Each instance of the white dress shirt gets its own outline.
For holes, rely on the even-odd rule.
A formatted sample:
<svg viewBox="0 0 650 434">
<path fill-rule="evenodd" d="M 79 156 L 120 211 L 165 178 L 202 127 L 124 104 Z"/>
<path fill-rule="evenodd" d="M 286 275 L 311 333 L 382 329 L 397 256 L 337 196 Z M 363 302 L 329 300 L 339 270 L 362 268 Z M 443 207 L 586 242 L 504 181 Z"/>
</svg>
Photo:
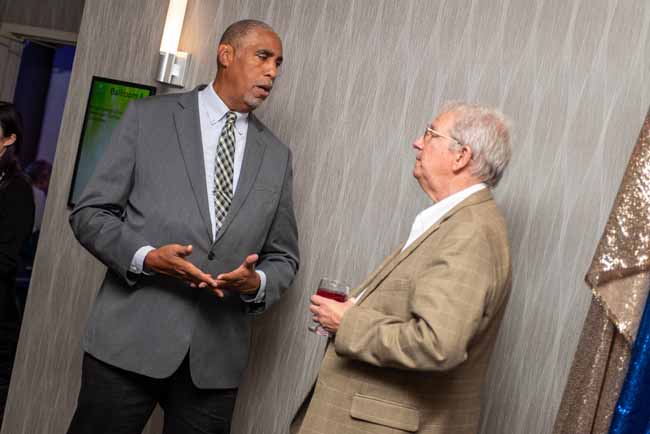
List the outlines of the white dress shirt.
<svg viewBox="0 0 650 434">
<path fill-rule="evenodd" d="M 432 226 L 436 223 L 448 212 L 472 194 L 488 187 L 483 183 L 478 183 L 451 195 L 424 210 L 417 215 L 412 226 L 410 234 L 402 250 L 403 251 Z"/>
<path fill-rule="evenodd" d="M 209 212 L 213 237 L 216 237 L 216 222 L 214 196 L 215 175 L 214 170 L 217 148 L 222 130 L 226 122 L 226 115 L 230 110 L 214 90 L 213 85 L 208 85 L 202 90 L 198 92 L 198 102 L 206 181 L 206 187 L 208 195 Z M 233 171 L 233 195 L 235 194 L 241 170 L 246 144 L 248 125 L 248 113 L 235 112 L 237 117 L 235 123 L 235 147 Z M 151 246 L 144 246 L 136 251 L 130 266 L 130 271 L 137 274 L 143 273 L 144 260 L 147 254 L 155 248 Z M 242 296 L 245 301 L 259 301 L 263 300 L 266 283 L 266 274 L 260 270 L 256 271 L 260 277 L 260 289 L 254 298 Z"/>
<path fill-rule="evenodd" d="M 409 237 L 401 250 L 403 252 L 418 238 L 441 219 L 444 215 L 471 195 L 487 187 L 485 183 L 478 183 L 456 193 L 436 203 L 418 214 L 413 223 Z M 356 296 L 357 300 L 361 298 L 365 290 Z"/>
</svg>

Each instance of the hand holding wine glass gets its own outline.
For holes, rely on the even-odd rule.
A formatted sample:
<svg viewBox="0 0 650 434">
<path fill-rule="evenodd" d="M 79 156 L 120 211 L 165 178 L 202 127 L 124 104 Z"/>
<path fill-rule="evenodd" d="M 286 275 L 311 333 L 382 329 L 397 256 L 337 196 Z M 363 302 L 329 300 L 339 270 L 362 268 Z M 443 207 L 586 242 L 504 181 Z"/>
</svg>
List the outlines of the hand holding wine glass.
<svg viewBox="0 0 650 434">
<path fill-rule="evenodd" d="M 328 279 L 321 279 L 315 295 L 311 297 L 311 303 L 310 310 L 313 315 L 313 322 L 308 329 L 322 336 L 326 336 L 331 337 L 338 328 L 341 319 L 344 313 L 353 303 L 348 300 L 350 287 L 334 280 Z"/>
</svg>

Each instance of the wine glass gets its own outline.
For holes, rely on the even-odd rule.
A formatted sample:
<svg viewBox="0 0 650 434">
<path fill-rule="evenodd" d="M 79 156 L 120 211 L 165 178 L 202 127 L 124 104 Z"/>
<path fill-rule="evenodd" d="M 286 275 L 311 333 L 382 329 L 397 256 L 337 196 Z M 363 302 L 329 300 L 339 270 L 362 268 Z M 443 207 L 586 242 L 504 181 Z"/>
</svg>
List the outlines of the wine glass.
<svg viewBox="0 0 650 434">
<path fill-rule="evenodd" d="M 350 290 L 349 286 L 335 280 L 322 277 L 317 288 L 316 295 L 340 302 L 347 302 Z M 312 320 L 311 324 L 309 326 L 309 330 L 321 336 L 331 337 L 332 335 L 315 321 Z"/>
</svg>

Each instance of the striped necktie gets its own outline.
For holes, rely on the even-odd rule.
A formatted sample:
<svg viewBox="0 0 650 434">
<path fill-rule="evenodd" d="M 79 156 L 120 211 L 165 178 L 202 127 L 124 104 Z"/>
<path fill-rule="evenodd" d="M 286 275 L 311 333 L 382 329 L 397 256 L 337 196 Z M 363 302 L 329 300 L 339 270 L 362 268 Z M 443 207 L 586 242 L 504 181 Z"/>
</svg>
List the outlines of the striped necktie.
<svg viewBox="0 0 650 434">
<path fill-rule="evenodd" d="M 235 112 L 229 111 L 226 115 L 226 122 L 221 132 L 217 149 L 215 163 L 215 173 L 214 196 L 216 229 L 215 234 L 219 231 L 225 219 L 231 204 L 233 192 L 234 155 L 235 149 L 235 131 L 234 127 L 236 116 Z"/>
</svg>

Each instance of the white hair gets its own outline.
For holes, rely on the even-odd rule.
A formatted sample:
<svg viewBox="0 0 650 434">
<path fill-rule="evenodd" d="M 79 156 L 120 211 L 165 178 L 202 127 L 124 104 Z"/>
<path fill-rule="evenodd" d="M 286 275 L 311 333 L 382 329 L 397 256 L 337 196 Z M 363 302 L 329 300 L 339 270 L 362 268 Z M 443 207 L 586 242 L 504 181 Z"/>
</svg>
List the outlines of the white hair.
<svg viewBox="0 0 650 434">
<path fill-rule="evenodd" d="M 490 187 L 495 187 L 501 178 L 511 158 L 510 133 L 510 121 L 497 109 L 476 104 L 470 104 L 463 102 L 450 102 L 444 104 L 441 113 L 451 113 L 455 114 L 454 123 L 450 133 L 453 139 L 457 140 L 460 144 L 452 143 L 450 149 L 468 146 L 472 151 L 472 160 L 470 168 L 472 174 Z"/>
</svg>

